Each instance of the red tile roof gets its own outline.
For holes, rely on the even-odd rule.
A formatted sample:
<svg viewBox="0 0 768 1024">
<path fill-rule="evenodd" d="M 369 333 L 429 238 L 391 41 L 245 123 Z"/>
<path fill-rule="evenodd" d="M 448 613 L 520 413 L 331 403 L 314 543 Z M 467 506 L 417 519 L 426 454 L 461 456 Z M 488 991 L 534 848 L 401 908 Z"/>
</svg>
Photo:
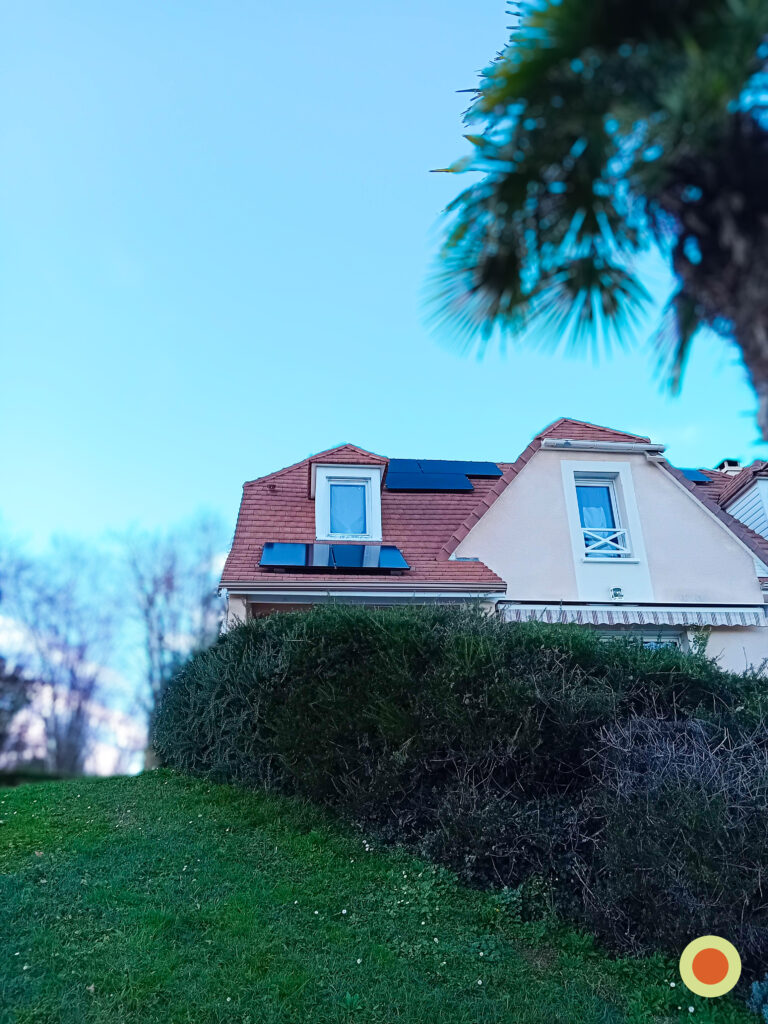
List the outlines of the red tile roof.
<svg viewBox="0 0 768 1024">
<path fill-rule="evenodd" d="M 388 459 L 347 443 L 325 451 L 245 484 L 233 542 L 221 579 L 221 586 L 246 585 L 283 589 L 303 589 L 332 582 L 334 589 L 398 589 L 441 588 L 472 591 L 504 591 L 504 582 L 482 562 L 450 560 L 451 554 L 548 438 L 639 443 L 650 443 L 649 438 L 563 417 L 541 430 L 513 464 L 498 463 L 503 475 L 495 479 L 473 478 L 474 491 L 463 493 L 412 493 L 381 490 L 383 542 L 399 547 L 412 569 L 399 576 L 373 576 L 366 574 L 275 573 L 258 566 L 264 542 L 313 542 L 315 538 L 315 505 L 309 493 L 312 463 L 343 463 L 387 466 Z M 721 506 L 726 489 L 734 478 L 714 470 L 701 470 L 710 480 L 709 484 L 695 484 L 663 459 L 659 463 L 720 520 L 760 559 L 768 564 L 768 541 L 724 511 Z M 749 470 L 758 465 L 768 471 L 768 463 L 755 463 Z"/>
<path fill-rule="evenodd" d="M 697 493 L 701 493 L 714 500 L 719 501 L 721 494 L 730 481 L 730 475 L 717 470 L 703 469 L 698 470 L 709 479 L 709 484 L 696 483 Z"/>
<path fill-rule="evenodd" d="M 221 579 L 222 586 L 248 583 L 280 588 L 315 585 L 332 582 L 337 588 L 354 584 L 359 588 L 371 589 L 375 586 L 402 587 L 446 585 L 450 589 L 504 591 L 504 582 L 480 561 L 438 561 L 437 554 L 446 537 L 463 521 L 481 496 L 497 482 L 493 479 L 473 479 L 474 491 L 466 493 L 402 493 L 383 490 L 381 495 L 383 543 L 399 546 L 411 568 L 401 576 L 384 577 L 350 573 L 338 574 L 277 573 L 262 569 L 259 565 L 263 544 L 268 541 L 287 542 L 313 542 L 315 538 L 315 505 L 309 491 L 311 463 L 344 463 L 384 465 L 389 461 L 351 445 L 345 445 L 318 454 L 270 475 L 245 484 L 233 543 Z"/>
<path fill-rule="evenodd" d="M 566 418 L 562 418 L 547 426 L 535 438 L 544 438 L 577 440 L 616 441 L 650 443 L 650 439 L 647 437 L 624 432 L 582 421 Z"/>
<path fill-rule="evenodd" d="M 742 468 L 738 473 L 732 474 L 719 473 L 726 478 L 721 490 L 719 498 L 721 504 L 725 505 L 751 484 L 755 478 L 768 476 L 768 462 L 757 460 L 750 465 Z"/>
</svg>

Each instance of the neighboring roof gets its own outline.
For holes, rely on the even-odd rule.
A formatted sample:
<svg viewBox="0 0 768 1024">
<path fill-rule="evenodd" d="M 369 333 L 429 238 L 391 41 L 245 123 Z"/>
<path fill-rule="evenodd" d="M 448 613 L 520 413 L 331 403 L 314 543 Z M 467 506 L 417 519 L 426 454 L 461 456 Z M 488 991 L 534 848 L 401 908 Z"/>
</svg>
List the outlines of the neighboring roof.
<svg viewBox="0 0 768 1024">
<path fill-rule="evenodd" d="M 548 438 L 555 439 L 630 442 L 650 443 L 650 438 L 621 431 L 583 421 L 567 418 L 561 418 L 548 426 L 534 437 L 538 439 Z"/>
<path fill-rule="evenodd" d="M 764 563 L 768 564 L 768 540 L 728 513 L 714 497 L 706 493 L 709 489 L 709 485 L 697 484 L 687 479 L 681 471 L 673 466 L 665 460 L 660 460 L 658 464 L 674 477 L 703 505 L 707 508 L 719 519 L 751 550 L 754 555 Z"/>
<path fill-rule="evenodd" d="M 506 587 L 499 577 L 480 561 L 438 561 L 438 552 L 447 537 L 466 517 L 481 496 L 497 482 L 493 479 L 473 479 L 474 490 L 467 493 L 400 493 L 383 490 L 381 496 L 382 507 L 383 543 L 399 546 L 411 568 L 401 576 L 375 577 L 364 574 L 273 573 L 258 566 L 263 546 L 266 541 L 289 542 L 311 542 L 315 540 L 315 507 L 309 488 L 312 462 L 343 462 L 387 465 L 387 459 L 347 444 L 320 453 L 277 472 L 245 484 L 233 544 L 220 580 L 222 585 L 255 583 L 281 589 L 311 582 L 312 586 L 325 582 L 347 586 L 356 582 L 362 588 L 396 584 L 416 588 L 420 585 L 445 585 L 452 589 L 503 591 Z"/>
<path fill-rule="evenodd" d="M 709 484 L 694 484 L 698 493 L 705 494 L 714 500 L 719 501 L 725 487 L 729 484 L 731 477 L 729 474 L 716 470 L 701 468 L 700 472 L 709 479 Z"/>
<path fill-rule="evenodd" d="M 732 501 L 758 478 L 768 477 L 768 462 L 757 460 L 735 474 L 722 471 L 703 468 L 699 471 L 709 479 L 707 484 L 684 481 L 687 488 L 743 541 L 761 562 L 768 565 L 768 539 L 750 528 L 727 512 L 724 507 Z"/>
<path fill-rule="evenodd" d="M 737 474 L 719 473 L 727 479 L 721 490 L 719 498 L 721 504 L 725 505 L 736 497 L 742 491 L 751 485 L 754 479 L 760 477 L 768 477 L 768 462 L 757 460 L 750 465 L 741 469 Z"/>
</svg>

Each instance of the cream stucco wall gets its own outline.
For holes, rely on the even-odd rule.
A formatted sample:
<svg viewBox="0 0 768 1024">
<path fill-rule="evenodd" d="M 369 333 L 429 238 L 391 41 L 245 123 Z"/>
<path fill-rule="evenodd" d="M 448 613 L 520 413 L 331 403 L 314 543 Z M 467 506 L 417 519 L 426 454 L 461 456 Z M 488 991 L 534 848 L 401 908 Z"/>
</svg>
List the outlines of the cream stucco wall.
<svg viewBox="0 0 768 1024">
<path fill-rule="evenodd" d="M 754 556 L 742 546 L 718 520 L 701 506 L 664 470 L 641 457 L 633 467 L 639 513 L 644 528 L 646 548 L 656 601 L 662 603 L 682 603 L 763 604 L 763 596 L 755 570 Z"/>
<path fill-rule="evenodd" d="M 560 476 L 560 458 L 556 453 L 539 452 L 516 477 L 457 548 L 455 554 L 460 557 L 478 557 L 507 583 L 507 596 L 520 600 L 576 600 L 576 579 L 562 483 Z"/>
<path fill-rule="evenodd" d="M 717 628 L 712 630 L 707 647 L 707 655 L 716 659 L 721 667 L 730 671 L 743 672 L 750 668 L 761 669 L 768 675 L 768 665 L 763 665 L 768 659 L 768 628 L 747 628 L 737 629 Z"/>
<path fill-rule="evenodd" d="M 244 596 L 230 593 L 227 600 L 227 610 L 225 620 L 225 628 L 228 629 L 232 628 L 240 623 L 245 622 L 247 617 L 247 610 L 246 599 Z"/>
<path fill-rule="evenodd" d="M 622 586 L 625 602 L 672 604 L 763 604 L 753 558 L 730 533 L 663 470 L 640 454 L 539 450 L 457 548 L 456 556 L 480 558 L 507 582 L 507 598 L 524 601 L 606 602 L 610 586 Z M 561 462 L 621 464 L 628 465 L 641 536 L 632 538 L 641 555 L 635 562 L 613 559 L 607 564 L 583 559 L 574 547 L 566 499 L 566 485 Z"/>
</svg>

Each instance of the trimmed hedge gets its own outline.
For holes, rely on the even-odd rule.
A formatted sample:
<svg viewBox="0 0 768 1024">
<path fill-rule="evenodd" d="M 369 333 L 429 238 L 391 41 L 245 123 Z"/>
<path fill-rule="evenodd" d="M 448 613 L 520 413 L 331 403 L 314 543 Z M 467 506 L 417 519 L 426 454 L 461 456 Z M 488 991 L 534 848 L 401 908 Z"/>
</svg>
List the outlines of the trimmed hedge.
<svg viewBox="0 0 768 1024">
<path fill-rule="evenodd" d="M 765 683 L 753 676 L 727 674 L 701 654 L 685 654 L 670 648 L 647 650 L 632 641 L 601 642 L 590 630 L 577 626 L 508 625 L 468 609 L 418 607 L 381 610 L 328 606 L 255 620 L 233 630 L 182 668 L 167 690 L 156 722 L 155 747 L 164 764 L 192 773 L 300 794 L 338 809 L 357 823 L 451 866 L 470 882 L 523 888 L 622 951 L 661 948 L 677 955 L 692 936 L 708 932 L 723 934 L 738 946 L 748 972 L 768 961 L 768 902 L 763 898 L 765 850 L 768 846 L 768 767 Z"/>
</svg>

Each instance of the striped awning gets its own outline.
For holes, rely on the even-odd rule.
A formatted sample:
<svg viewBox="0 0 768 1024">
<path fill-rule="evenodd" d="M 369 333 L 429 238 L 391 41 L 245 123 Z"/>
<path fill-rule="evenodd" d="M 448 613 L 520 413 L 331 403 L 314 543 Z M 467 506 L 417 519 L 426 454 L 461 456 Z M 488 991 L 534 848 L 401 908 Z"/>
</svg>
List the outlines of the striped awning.
<svg viewBox="0 0 768 1024">
<path fill-rule="evenodd" d="M 567 605 L 499 602 L 497 606 L 501 615 L 506 621 L 515 622 L 535 620 L 550 623 L 568 623 L 617 626 L 631 625 L 652 626 L 708 626 L 767 627 L 766 606 L 677 606 L 610 604 L 573 604 Z"/>
</svg>

